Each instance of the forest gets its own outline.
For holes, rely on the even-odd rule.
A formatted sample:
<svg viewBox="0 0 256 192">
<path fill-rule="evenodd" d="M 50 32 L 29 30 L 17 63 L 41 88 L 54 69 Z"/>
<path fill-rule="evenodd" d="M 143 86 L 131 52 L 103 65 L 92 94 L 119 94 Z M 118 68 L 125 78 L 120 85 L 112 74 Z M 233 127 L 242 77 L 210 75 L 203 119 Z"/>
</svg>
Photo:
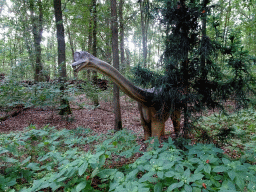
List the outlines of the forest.
<svg viewBox="0 0 256 192">
<path fill-rule="evenodd" d="M 49 192 L 53 191 L 64 192 L 112 191 L 117 192 L 181 192 L 208 192 L 212 191 L 231 192 L 256 192 L 256 23 L 256 0 L 73 0 L 0 0 L 0 7 L 0 191 L 13 192 Z"/>
</svg>

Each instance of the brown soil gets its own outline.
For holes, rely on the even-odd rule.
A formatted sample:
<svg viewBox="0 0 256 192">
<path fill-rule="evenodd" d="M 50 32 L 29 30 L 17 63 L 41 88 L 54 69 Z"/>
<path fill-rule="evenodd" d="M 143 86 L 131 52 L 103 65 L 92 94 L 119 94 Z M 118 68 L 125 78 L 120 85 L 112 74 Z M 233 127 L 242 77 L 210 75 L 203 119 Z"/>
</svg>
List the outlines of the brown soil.
<svg viewBox="0 0 256 192">
<path fill-rule="evenodd" d="M 13 131 L 18 131 L 22 130 L 30 125 L 34 125 L 38 128 L 41 128 L 48 124 L 57 128 L 58 129 L 66 128 L 67 129 L 73 129 L 81 126 L 85 128 L 89 128 L 98 133 L 106 133 L 114 127 L 114 115 L 113 111 L 112 102 L 100 101 L 100 107 L 93 109 L 89 109 L 85 108 L 81 109 L 74 105 L 71 105 L 73 114 L 65 118 L 58 115 L 58 110 L 30 108 L 30 109 L 24 110 L 15 117 L 9 117 L 7 120 L 0 122 L 0 132 L 4 132 L 7 133 Z M 122 96 L 120 101 L 121 107 L 122 119 L 123 127 L 134 132 L 140 136 L 144 135 L 143 134 L 143 129 L 141 125 L 139 111 L 138 112 L 137 102 L 133 101 L 127 96 Z M 93 103 L 83 95 L 80 95 L 77 99 L 84 102 L 86 106 L 93 106 Z M 173 132 L 173 127 L 170 117 L 166 123 L 166 133 Z M 0 116 L 6 115 L 2 113 Z"/>
</svg>

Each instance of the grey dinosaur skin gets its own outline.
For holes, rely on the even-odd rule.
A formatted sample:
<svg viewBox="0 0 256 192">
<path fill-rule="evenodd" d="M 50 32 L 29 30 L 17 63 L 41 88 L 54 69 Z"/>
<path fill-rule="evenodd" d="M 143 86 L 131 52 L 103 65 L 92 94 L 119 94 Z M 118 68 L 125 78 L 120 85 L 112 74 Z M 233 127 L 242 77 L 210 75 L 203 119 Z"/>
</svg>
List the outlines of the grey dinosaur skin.
<svg viewBox="0 0 256 192">
<path fill-rule="evenodd" d="M 111 78 L 114 83 L 126 94 L 130 97 L 138 102 L 138 106 L 140 113 L 141 121 L 144 131 L 144 137 L 146 141 L 150 137 L 157 137 L 159 138 L 165 134 L 165 123 L 169 117 L 171 115 L 172 120 L 174 125 L 175 133 L 178 134 L 180 130 L 180 110 L 173 107 L 172 113 L 170 114 L 170 109 L 163 105 L 159 107 L 159 103 L 154 103 L 153 98 L 155 93 L 154 88 L 146 90 L 140 88 L 134 85 L 129 81 L 113 67 L 109 64 L 95 57 L 89 53 L 84 51 L 75 52 L 74 57 L 74 63 L 71 64 L 75 72 L 78 72 L 83 69 L 92 69 L 97 71 Z M 161 117 L 158 112 L 161 108 Z"/>
</svg>

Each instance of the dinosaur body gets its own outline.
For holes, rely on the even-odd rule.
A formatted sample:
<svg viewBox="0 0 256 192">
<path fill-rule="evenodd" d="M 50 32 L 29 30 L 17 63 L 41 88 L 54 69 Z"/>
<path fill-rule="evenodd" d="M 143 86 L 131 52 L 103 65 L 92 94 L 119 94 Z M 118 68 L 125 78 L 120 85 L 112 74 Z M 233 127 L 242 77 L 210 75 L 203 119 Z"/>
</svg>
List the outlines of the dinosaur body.
<svg viewBox="0 0 256 192">
<path fill-rule="evenodd" d="M 144 131 L 144 138 L 147 139 L 150 137 L 159 137 L 165 135 L 165 123 L 169 117 L 171 115 L 176 135 L 180 130 L 180 109 L 174 107 L 170 111 L 170 108 L 164 105 L 159 103 L 153 102 L 154 94 L 156 94 L 154 88 L 147 90 L 142 89 L 136 86 L 135 86 L 122 75 L 113 67 L 107 63 L 95 57 L 89 53 L 84 51 L 74 53 L 74 63 L 72 63 L 72 68 L 73 66 L 75 72 L 77 72 L 84 68 L 87 69 L 92 69 L 97 71 L 110 77 L 117 86 L 126 94 L 130 97 L 137 101 L 140 113 L 141 121 Z"/>
</svg>

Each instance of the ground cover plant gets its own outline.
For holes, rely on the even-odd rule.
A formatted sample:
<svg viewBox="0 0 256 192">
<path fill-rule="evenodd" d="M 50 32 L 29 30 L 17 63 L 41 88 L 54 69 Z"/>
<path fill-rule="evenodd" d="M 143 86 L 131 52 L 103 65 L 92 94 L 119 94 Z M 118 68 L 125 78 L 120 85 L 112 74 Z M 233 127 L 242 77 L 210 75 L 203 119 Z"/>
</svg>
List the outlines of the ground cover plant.
<svg viewBox="0 0 256 192">
<path fill-rule="evenodd" d="M 194 124 L 195 128 L 194 130 L 195 136 L 199 142 L 208 142 L 214 143 L 218 146 L 222 147 L 222 148 L 227 150 L 229 154 L 233 157 L 245 159 L 255 164 L 256 162 L 256 111 L 252 108 L 247 109 L 242 109 L 237 112 L 226 115 L 222 113 L 216 113 L 209 116 L 205 116 L 201 117 L 199 121 Z"/>
<path fill-rule="evenodd" d="M 148 141 L 148 148 L 150 151 L 143 152 L 139 151 L 140 145 L 137 144 L 135 135 L 125 130 L 115 133 L 111 133 L 103 135 L 95 135 L 91 130 L 80 127 L 73 130 L 57 130 L 53 127 L 47 126 L 39 130 L 34 126 L 30 126 L 23 131 L 14 133 L 4 134 L 0 135 L 0 189 L 3 191 L 19 191 L 23 192 L 36 191 L 149 191 L 219 191 L 255 191 L 256 187 L 256 166 L 247 162 L 246 156 L 242 159 L 233 160 L 223 154 L 223 150 L 217 148 L 212 144 L 206 144 L 184 145 L 185 150 L 181 150 L 177 148 L 171 138 L 160 144 L 157 139 Z M 140 153 L 139 157 L 134 155 Z"/>
<path fill-rule="evenodd" d="M 54 110 L 59 110 L 66 106 L 60 105 L 60 99 L 62 95 L 60 89 L 61 84 L 57 82 L 39 82 L 34 84 L 34 82 L 29 82 L 33 84 L 30 84 L 26 82 L 22 82 L 10 79 L 0 83 L 0 110 L 3 114 L 7 114 L 11 111 L 18 107 L 25 109 L 32 108 L 39 108 L 44 109 L 46 108 Z M 64 97 L 74 106 L 79 108 L 90 107 L 95 107 L 93 106 L 84 106 L 84 103 L 76 99 L 78 95 L 84 94 L 88 98 L 92 100 L 98 95 L 100 99 L 104 98 L 106 101 L 112 94 L 108 91 L 101 91 L 98 87 L 94 86 L 91 82 L 79 82 L 73 83 L 67 82 Z M 5 120 L 6 118 L 1 117 L 0 121 Z"/>
</svg>

